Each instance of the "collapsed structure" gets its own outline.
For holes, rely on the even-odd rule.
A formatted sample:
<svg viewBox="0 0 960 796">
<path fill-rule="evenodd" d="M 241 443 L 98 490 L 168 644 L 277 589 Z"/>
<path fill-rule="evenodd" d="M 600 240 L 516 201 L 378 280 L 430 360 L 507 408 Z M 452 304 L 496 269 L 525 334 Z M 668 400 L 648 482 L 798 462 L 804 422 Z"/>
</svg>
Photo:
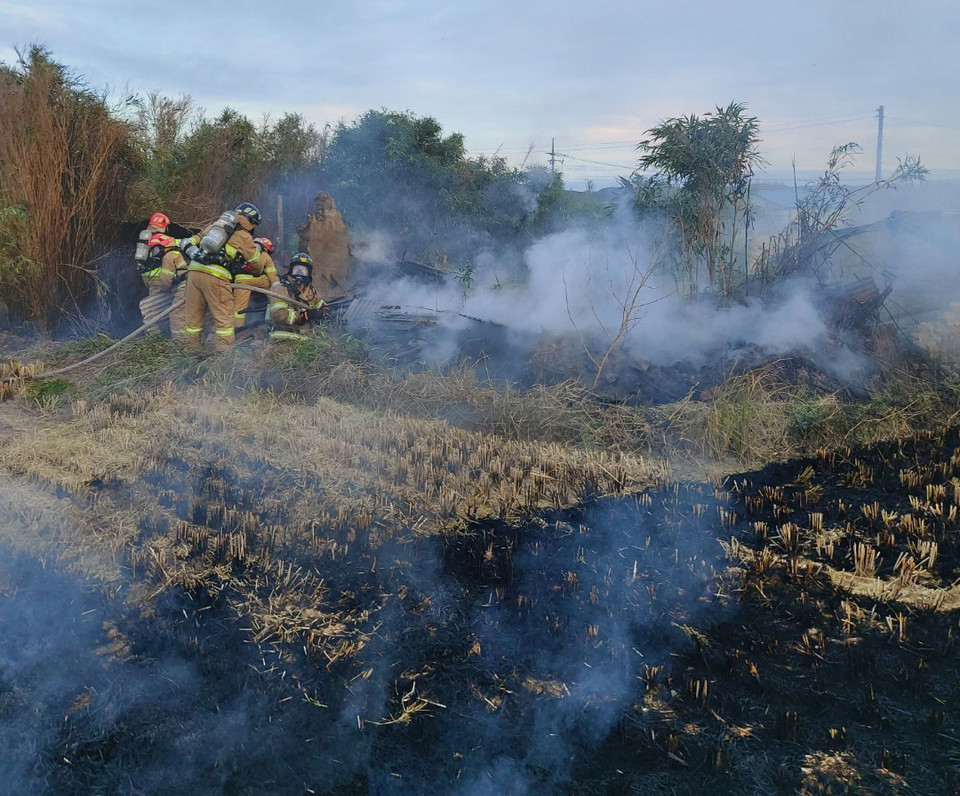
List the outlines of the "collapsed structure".
<svg viewBox="0 0 960 796">
<path fill-rule="evenodd" d="M 353 290 L 353 260 L 348 233 L 345 224 L 333 198 L 325 191 L 316 196 L 314 212 L 310 213 L 305 223 L 298 228 L 300 245 L 298 251 L 307 252 L 313 260 L 313 285 L 327 302 L 333 302 L 346 296 Z"/>
</svg>

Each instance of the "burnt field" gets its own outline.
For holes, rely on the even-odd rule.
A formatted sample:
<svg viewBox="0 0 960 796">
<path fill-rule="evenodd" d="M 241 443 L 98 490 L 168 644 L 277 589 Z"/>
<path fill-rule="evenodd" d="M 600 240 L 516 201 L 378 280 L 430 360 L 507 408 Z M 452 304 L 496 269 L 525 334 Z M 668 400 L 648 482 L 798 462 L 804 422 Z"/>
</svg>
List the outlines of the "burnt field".
<svg viewBox="0 0 960 796">
<path fill-rule="evenodd" d="M 34 418 L 8 403 L 3 414 L 4 532 L 0 587 L 0 773 L 13 792 L 156 793 L 528 793 L 863 792 L 954 793 L 960 786 L 956 659 L 960 434 L 955 427 L 861 447 L 820 450 L 813 456 L 710 482 L 676 483 L 640 460 L 513 443 L 419 421 L 387 417 L 381 426 L 329 401 L 295 409 L 298 436 L 289 436 L 290 410 L 266 401 L 217 400 L 169 390 L 73 406 L 70 416 Z"/>
</svg>

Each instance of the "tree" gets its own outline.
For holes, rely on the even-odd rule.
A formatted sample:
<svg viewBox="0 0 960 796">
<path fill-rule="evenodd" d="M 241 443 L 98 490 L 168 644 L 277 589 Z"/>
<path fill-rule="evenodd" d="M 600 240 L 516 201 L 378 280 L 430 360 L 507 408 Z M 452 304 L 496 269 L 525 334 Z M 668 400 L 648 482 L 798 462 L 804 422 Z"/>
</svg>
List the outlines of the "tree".
<svg viewBox="0 0 960 796">
<path fill-rule="evenodd" d="M 324 165 L 324 172 L 333 193 L 344 213 L 369 226 L 389 230 L 402 237 L 408 237 L 412 231 L 411 224 L 418 220 L 421 228 L 433 227 L 438 219 L 458 208 L 455 186 L 464 152 L 462 135 L 456 134 L 443 139 L 438 122 L 431 118 L 418 118 L 412 114 L 384 111 L 367 111 L 351 125 L 339 124 L 334 132 Z"/>
<path fill-rule="evenodd" d="M 144 156 L 144 174 L 139 186 L 140 197 L 134 210 L 145 216 L 160 208 L 168 208 L 179 193 L 183 177 L 181 159 L 182 152 L 188 131 L 190 119 L 195 113 L 191 98 L 185 94 L 175 99 L 164 96 L 155 91 L 138 100 L 135 127 L 137 140 Z"/>
<path fill-rule="evenodd" d="M 227 206 L 252 198 L 257 192 L 265 172 L 265 153 L 262 139 L 254 125 L 244 116 L 229 107 L 212 121 L 204 118 L 191 130 L 184 140 L 180 157 L 180 175 L 181 192 L 171 206 L 171 212 L 184 223 L 198 225 L 214 218 Z"/>
<path fill-rule="evenodd" d="M 770 240 L 765 247 L 755 267 L 766 280 L 776 280 L 802 273 L 812 275 L 822 284 L 828 281 L 827 265 L 838 248 L 844 244 L 845 234 L 840 230 L 849 223 L 849 213 L 877 191 L 896 188 L 899 183 L 924 182 L 928 171 L 917 156 L 906 155 L 887 178 L 854 188 L 843 183 L 843 171 L 863 149 L 855 141 L 832 148 L 823 174 L 806 188 L 802 195 L 798 194 L 796 202 L 796 216 L 784 231 Z"/>
<path fill-rule="evenodd" d="M 716 112 L 669 119 L 646 131 L 649 137 L 639 143 L 637 148 L 644 152 L 633 178 L 639 206 L 652 199 L 668 213 L 680 237 L 681 247 L 693 286 L 700 262 L 705 263 L 710 281 L 724 296 L 730 292 L 732 275 L 737 257 L 737 234 L 742 229 L 745 235 L 750 224 L 749 189 L 754 169 L 764 162 L 757 149 L 759 141 L 757 118 L 745 116 L 745 104 L 732 103 L 725 108 L 717 107 Z M 666 184 L 654 186 L 640 172 L 652 168 L 656 179 Z"/>
<path fill-rule="evenodd" d="M 539 192 L 526 183 L 522 172 L 509 168 L 503 158 L 468 158 L 461 133 L 446 135 L 433 117 L 418 117 L 408 112 L 369 111 L 351 125 L 341 123 L 334 131 L 324 159 L 323 174 L 328 190 L 334 195 L 345 216 L 356 227 L 389 231 L 399 240 L 407 257 L 435 262 L 451 259 L 467 264 L 480 248 L 494 240 L 516 239 L 536 208 Z"/>
<path fill-rule="evenodd" d="M 283 179 L 289 179 L 316 166 L 322 165 L 326 140 L 313 124 L 307 123 L 300 114 L 286 113 L 272 127 L 265 121 L 260 133 L 262 139 L 268 174 Z"/>
</svg>

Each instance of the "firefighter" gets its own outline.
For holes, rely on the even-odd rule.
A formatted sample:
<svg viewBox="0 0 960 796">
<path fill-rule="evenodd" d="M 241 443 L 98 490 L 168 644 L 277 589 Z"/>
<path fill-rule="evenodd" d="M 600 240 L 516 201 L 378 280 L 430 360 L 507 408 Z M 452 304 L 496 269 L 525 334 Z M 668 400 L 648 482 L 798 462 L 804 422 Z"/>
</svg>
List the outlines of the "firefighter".
<svg viewBox="0 0 960 796">
<path fill-rule="evenodd" d="M 274 250 L 274 246 L 270 238 L 258 237 L 253 240 L 260 251 L 260 262 L 262 266 L 262 273 L 257 276 L 243 270 L 234 277 L 235 284 L 246 285 L 268 289 L 278 280 L 277 270 L 271 255 Z M 245 325 L 246 311 L 252 297 L 252 292 L 248 290 L 234 289 L 234 323 L 235 329 L 241 329 Z"/>
<path fill-rule="evenodd" d="M 187 265 L 176 240 L 162 233 L 154 233 L 148 241 L 149 255 L 143 267 L 142 277 L 148 291 L 148 297 L 141 302 L 141 311 L 144 321 L 166 308 L 172 302 L 162 300 L 161 296 L 172 295 L 172 301 L 184 299 L 184 290 L 187 273 Z M 170 329 L 175 333 L 184 326 L 184 310 L 182 306 L 169 315 Z"/>
<path fill-rule="evenodd" d="M 161 233 L 165 233 L 170 223 L 169 218 L 164 214 L 159 212 L 153 214 L 148 221 L 147 227 L 139 233 L 134 258 L 142 275 L 144 270 L 144 266 L 149 255 L 150 249 L 149 241 L 154 234 Z"/>
<path fill-rule="evenodd" d="M 147 229 L 152 235 L 158 233 L 165 233 L 170 223 L 169 218 L 163 213 L 159 212 L 154 214 L 149 218 Z"/>
<path fill-rule="evenodd" d="M 236 274 L 243 272 L 258 276 L 262 272 L 261 251 L 255 244 L 251 233 L 261 220 L 260 210 L 250 202 L 241 202 L 235 210 L 226 212 L 200 235 L 196 235 L 186 241 L 184 252 L 190 258 L 185 294 L 185 321 L 183 332 L 185 342 L 197 346 L 201 340 L 205 312 L 208 308 L 213 317 L 216 351 L 223 351 L 234 343 L 234 297 L 230 285 Z"/>
<path fill-rule="evenodd" d="M 321 322 L 329 308 L 312 286 L 313 261 L 307 253 L 299 252 L 292 258 L 287 272 L 282 279 L 274 283 L 272 290 L 277 293 L 287 292 L 292 299 L 309 306 L 310 310 L 305 310 L 281 299 L 271 298 L 268 308 L 268 315 L 270 322 L 269 338 L 273 340 L 300 340 L 307 336 L 313 325 Z"/>
</svg>

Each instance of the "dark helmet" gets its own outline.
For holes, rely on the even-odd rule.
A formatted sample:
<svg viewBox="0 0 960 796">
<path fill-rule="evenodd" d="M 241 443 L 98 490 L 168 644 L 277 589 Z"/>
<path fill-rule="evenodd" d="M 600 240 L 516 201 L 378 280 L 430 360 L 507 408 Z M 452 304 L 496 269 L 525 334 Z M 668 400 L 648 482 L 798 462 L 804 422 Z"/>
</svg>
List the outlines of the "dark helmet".
<svg viewBox="0 0 960 796">
<path fill-rule="evenodd" d="M 311 257 L 306 252 L 297 252 L 291 259 L 287 273 L 289 279 L 299 284 L 306 284 L 312 281 L 312 275 L 313 263 Z"/>
<path fill-rule="evenodd" d="M 235 211 L 237 214 L 244 217 L 254 226 L 258 225 L 262 219 L 261 213 L 257 207 L 251 203 L 247 202 L 242 202 L 237 207 Z"/>
</svg>

